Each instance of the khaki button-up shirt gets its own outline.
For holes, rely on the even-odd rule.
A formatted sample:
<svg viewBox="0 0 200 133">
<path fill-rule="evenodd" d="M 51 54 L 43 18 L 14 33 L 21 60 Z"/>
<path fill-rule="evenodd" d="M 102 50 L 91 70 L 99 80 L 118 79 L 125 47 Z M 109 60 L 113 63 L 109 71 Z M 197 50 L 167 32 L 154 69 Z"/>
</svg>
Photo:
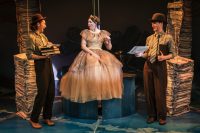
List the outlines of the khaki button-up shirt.
<svg viewBox="0 0 200 133">
<path fill-rule="evenodd" d="M 42 33 L 35 32 L 31 32 L 29 35 L 28 39 L 27 40 L 26 47 L 27 45 L 26 50 L 26 51 L 28 59 L 31 59 L 31 56 L 32 54 L 41 55 L 40 48 L 41 47 L 47 46 L 48 42 L 48 40 L 46 36 Z"/>
<path fill-rule="evenodd" d="M 146 52 L 146 54 L 145 52 L 147 58 L 150 58 L 148 57 L 152 56 L 153 52 L 153 48 L 154 50 L 156 47 L 157 51 L 156 54 L 160 54 L 162 52 L 164 55 L 172 54 L 173 58 L 175 55 L 176 57 L 175 44 L 171 35 L 169 34 L 164 33 L 166 32 L 163 32 L 159 33 L 155 33 L 150 36 L 146 39 L 146 46 L 150 47 L 149 48 Z M 162 47 L 167 47 L 168 51 L 167 49 L 167 53 L 166 54 L 166 50 L 164 54 L 162 50 Z M 154 53 L 155 55 L 155 52 Z"/>
</svg>

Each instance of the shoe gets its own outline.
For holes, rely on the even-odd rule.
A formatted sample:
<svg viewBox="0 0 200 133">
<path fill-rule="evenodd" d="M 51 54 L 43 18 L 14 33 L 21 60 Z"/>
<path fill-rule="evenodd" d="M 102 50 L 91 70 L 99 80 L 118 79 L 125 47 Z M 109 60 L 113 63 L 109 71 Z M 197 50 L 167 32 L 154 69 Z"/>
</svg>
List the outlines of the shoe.
<svg viewBox="0 0 200 133">
<path fill-rule="evenodd" d="M 166 124 L 166 120 L 163 119 L 159 119 L 159 125 L 165 125 Z"/>
<path fill-rule="evenodd" d="M 147 124 L 150 124 L 156 121 L 156 118 L 152 117 L 148 117 L 147 122 L 146 120 Z"/>
<path fill-rule="evenodd" d="M 41 129 L 43 127 L 38 123 L 34 122 L 30 120 L 29 121 L 30 123 L 33 128 L 37 129 Z"/>
<path fill-rule="evenodd" d="M 48 119 L 45 119 L 44 122 L 46 124 L 49 126 L 54 126 L 55 124 L 52 120 Z"/>
</svg>

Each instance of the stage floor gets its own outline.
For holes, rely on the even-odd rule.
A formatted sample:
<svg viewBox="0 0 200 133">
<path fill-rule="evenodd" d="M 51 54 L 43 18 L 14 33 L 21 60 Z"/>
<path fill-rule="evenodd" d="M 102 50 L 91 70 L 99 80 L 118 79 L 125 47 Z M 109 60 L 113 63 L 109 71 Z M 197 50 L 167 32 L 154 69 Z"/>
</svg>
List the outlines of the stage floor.
<svg viewBox="0 0 200 133">
<path fill-rule="evenodd" d="M 166 125 L 162 126 L 161 126 L 157 123 L 150 124 L 146 124 L 145 120 L 145 116 L 143 116 L 137 113 L 128 117 L 111 119 L 107 120 L 97 119 L 99 120 L 92 120 L 80 119 L 70 118 L 63 115 L 59 115 L 53 118 L 55 120 L 56 124 L 55 126 L 51 127 L 47 126 L 43 124 L 42 123 L 43 127 L 42 129 L 33 129 L 30 125 L 27 120 L 24 120 L 15 115 L 13 115 L 9 117 L 7 115 L 7 118 L 0 122 L 0 132 L 3 133 L 19 133 L 23 132 L 34 133 L 41 133 L 45 132 L 50 133 L 159 133 L 169 132 L 172 133 L 186 132 L 193 133 L 199 133 L 200 131 L 200 114 L 198 113 L 191 112 L 181 116 L 172 118 L 167 118 L 168 123 Z"/>
<path fill-rule="evenodd" d="M 127 117 L 111 119 L 107 120 L 102 120 L 100 117 L 98 120 L 78 119 L 74 118 L 70 118 L 62 114 L 57 114 L 52 118 L 56 121 L 56 125 L 52 127 L 47 126 L 43 124 L 43 129 L 33 129 L 30 125 L 27 120 L 22 119 L 15 114 L 16 110 L 15 106 L 14 97 L 0 96 L 0 133 L 19 133 L 23 132 L 34 133 L 87 133 L 159 133 L 164 132 L 177 133 L 181 132 L 200 133 L 200 112 L 193 110 L 188 113 L 182 115 L 177 117 L 167 117 L 167 125 L 161 126 L 156 122 L 152 124 L 146 124 L 146 116 L 144 111 L 139 110 L 133 115 Z"/>
</svg>

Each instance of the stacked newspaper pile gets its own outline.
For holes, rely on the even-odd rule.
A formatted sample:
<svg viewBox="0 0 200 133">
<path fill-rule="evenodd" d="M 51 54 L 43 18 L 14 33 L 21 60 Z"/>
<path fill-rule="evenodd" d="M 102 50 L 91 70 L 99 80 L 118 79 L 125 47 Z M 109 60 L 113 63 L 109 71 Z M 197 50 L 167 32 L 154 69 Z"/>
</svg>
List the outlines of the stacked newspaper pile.
<svg viewBox="0 0 200 133">
<path fill-rule="evenodd" d="M 18 113 L 17 114 L 24 118 L 29 117 L 30 113 L 31 113 L 35 97 L 37 93 L 36 78 L 34 63 L 34 60 L 28 60 L 25 53 L 20 54 L 14 55 L 15 73 L 15 81 L 16 99 L 16 105 Z"/>
<path fill-rule="evenodd" d="M 182 25 L 182 23 L 184 15 L 183 6 L 183 2 L 181 1 L 177 1 L 173 2 L 169 2 L 167 6 L 168 10 L 167 19 L 168 24 L 166 28 L 167 33 L 171 34 L 172 35 L 175 42 L 176 48 L 176 52 L 178 52 L 178 48 L 180 44 L 180 42 L 179 38 Z"/>
<path fill-rule="evenodd" d="M 36 0 L 25 2 L 24 2 L 20 0 L 16 0 L 15 2 L 16 8 L 16 12 L 17 28 L 17 40 L 19 48 L 20 53 L 26 52 L 26 42 L 28 38 L 28 33 L 32 30 L 29 28 L 31 21 L 31 17 L 36 13 L 40 12 L 40 6 L 37 5 L 40 5 L 40 2 Z M 27 4 L 28 6 L 28 15 L 27 12 Z"/>
<path fill-rule="evenodd" d="M 169 2 L 167 8 L 168 8 L 167 21 L 168 22 L 167 27 L 167 33 L 171 34 L 173 36 L 176 46 L 176 50 L 178 54 L 179 55 L 183 57 L 190 58 L 191 58 L 192 39 L 192 23 L 191 2 L 193 1 L 189 0 L 184 0 L 186 1 L 179 1 Z"/>
<path fill-rule="evenodd" d="M 188 58 L 191 58 L 192 42 L 192 11 L 191 7 L 192 7 L 191 5 L 192 1 L 190 0 L 184 0 L 184 6 L 183 11 L 184 9 L 184 15 L 182 23 L 181 31 L 179 39 L 180 40 L 180 44 L 178 49 L 179 49 L 180 56 Z"/>
<path fill-rule="evenodd" d="M 60 54 L 60 51 L 59 46 L 54 45 L 50 45 L 50 47 L 48 44 L 47 46 L 41 47 L 39 47 L 41 52 L 41 54 L 45 56 L 46 55 L 53 55 Z"/>
<path fill-rule="evenodd" d="M 169 116 L 176 116 L 190 111 L 189 104 L 190 104 L 191 94 L 192 85 L 193 75 L 193 68 L 194 64 L 193 60 L 178 56 L 168 61 L 167 62 L 168 76 L 168 80 L 166 96 L 167 108 L 167 112 Z"/>
</svg>

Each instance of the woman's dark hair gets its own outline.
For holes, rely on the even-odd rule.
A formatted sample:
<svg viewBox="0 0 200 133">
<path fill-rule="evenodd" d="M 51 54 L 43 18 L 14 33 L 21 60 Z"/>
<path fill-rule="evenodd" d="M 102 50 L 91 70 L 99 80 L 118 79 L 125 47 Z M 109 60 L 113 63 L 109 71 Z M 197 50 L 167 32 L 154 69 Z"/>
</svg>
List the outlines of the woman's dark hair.
<svg viewBox="0 0 200 133">
<path fill-rule="evenodd" d="M 90 15 L 89 18 L 90 19 L 95 23 L 98 25 L 100 23 L 100 19 L 96 16 L 94 15 Z"/>
</svg>

